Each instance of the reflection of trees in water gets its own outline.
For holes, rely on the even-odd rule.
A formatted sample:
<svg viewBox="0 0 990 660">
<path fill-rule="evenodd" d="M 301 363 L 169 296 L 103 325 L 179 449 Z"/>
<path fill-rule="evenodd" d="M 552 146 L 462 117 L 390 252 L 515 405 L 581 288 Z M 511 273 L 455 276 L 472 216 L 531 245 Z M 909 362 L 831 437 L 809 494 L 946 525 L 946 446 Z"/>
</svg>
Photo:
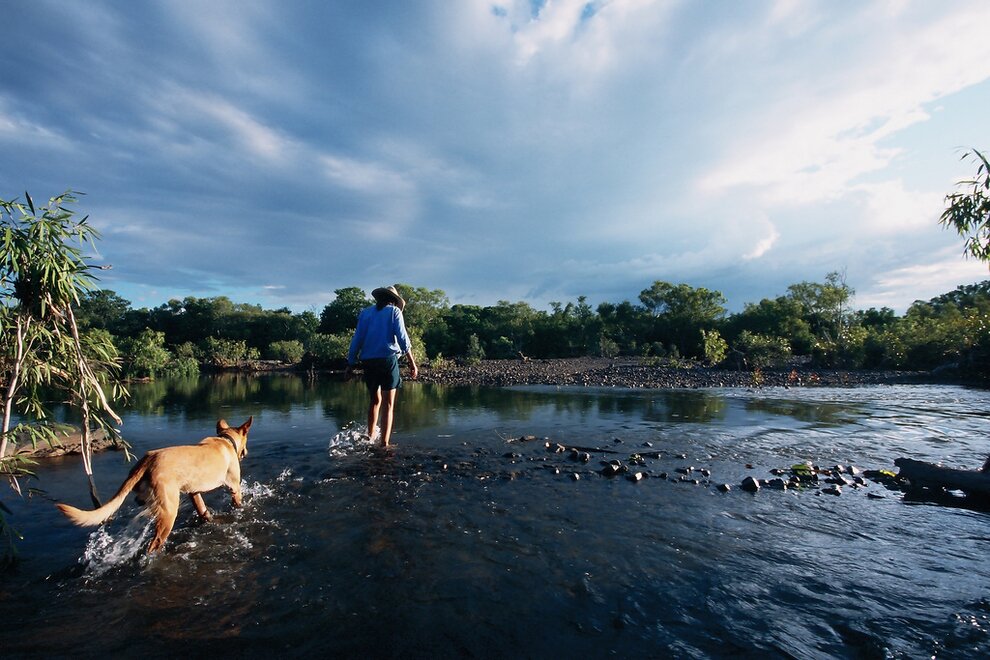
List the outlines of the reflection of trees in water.
<svg viewBox="0 0 990 660">
<path fill-rule="evenodd" d="M 208 413 L 212 414 L 224 407 L 241 405 L 245 403 L 260 402 L 267 408 L 286 411 L 304 399 L 305 382 L 299 377 L 294 375 L 256 376 L 241 374 L 218 374 L 220 375 L 175 379 L 161 379 L 145 383 L 134 383 L 129 386 L 131 396 L 126 407 L 130 411 L 159 414 L 172 409 L 181 410 L 187 414 Z"/>
<path fill-rule="evenodd" d="M 724 419 L 728 405 L 724 397 L 708 392 L 694 392 L 666 391 L 660 390 L 646 401 L 646 407 L 643 413 L 643 418 L 653 422 L 689 422 L 699 424 L 704 424 L 719 419 Z M 616 412 L 627 413 L 632 411 L 627 408 Z"/>
<path fill-rule="evenodd" d="M 749 412 L 759 412 L 771 415 L 791 418 L 798 421 L 836 426 L 853 423 L 866 414 L 865 408 L 849 403 L 789 401 L 762 399 L 750 399 L 745 402 L 745 410 Z"/>
<path fill-rule="evenodd" d="M 573 389 L 520 389 L 468 386 L 451 386 L 406 382 L 398 394 L 395 421 L 397 430 L 449 425 L 453 415 L 477 412 L 496 416 L 501 419 L 528 420 L 547 413 L 577 421 L 604 415 L 615 417 L 634 417 L 661 423 L 680 422 L 703 423 L 725 419 L 729 401 L 717 393 L 699 390 L 608 391 Z M 225 408 L 252 408 L 288 412 L 293 408 L 316 408 L 340 427 L 352 422 L 364 424 L 369 398 L 364 384 L 356 379 L 348 382 L 332 379 L 310 380 L 295 374 L 221 374 L 188 379 L 163 380 L 131 384 L 131 396 L 127 410 L 145 414 L 214 417 Z M 744 405 L 747 410 L 821 423 L 845 423 L 854 414 L 862 414 L 855 407 L 843 404 L 750 399 Z"/>
</svg>

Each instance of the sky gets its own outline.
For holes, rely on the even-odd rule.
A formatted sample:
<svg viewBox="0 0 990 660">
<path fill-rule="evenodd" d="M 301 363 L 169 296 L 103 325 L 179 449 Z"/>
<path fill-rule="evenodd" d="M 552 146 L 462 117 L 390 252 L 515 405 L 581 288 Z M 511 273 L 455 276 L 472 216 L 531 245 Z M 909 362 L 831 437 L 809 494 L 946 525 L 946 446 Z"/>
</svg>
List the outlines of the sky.
<svg viewBox="0 0 990 660">
<path fill-rule="evenodd" d="M 70 189 L 86 193 L 74 207 L 102 234 L 92 261 L 113 267 L 99 272 L 100 282 L 141 309 L 188 297 L 226 296 L 235 302 L 319 313 L 339 288 L 402 284 L 443 290 L 455 305 L 526 301 L 538 309 L 586 296 L 589 303 L 632 301 L 657 279 L 722 291 L 731 310 L 785 293 L 789 285 L 842 271 L 858 309 L 887 306 L 902 314 L 910 304 L 990 277 L 986 264 L 962 257 L 963 239 L 937 224 L 948 194 L 977 168 L 961 158 L 967 149 L 990 150 L 990 2 L 869 0 L 584 0 L 328 1 L 318 0 L 0 0 L 5 29 L 0 61 L 0 197 L 43 200 Z"/>
</svg>

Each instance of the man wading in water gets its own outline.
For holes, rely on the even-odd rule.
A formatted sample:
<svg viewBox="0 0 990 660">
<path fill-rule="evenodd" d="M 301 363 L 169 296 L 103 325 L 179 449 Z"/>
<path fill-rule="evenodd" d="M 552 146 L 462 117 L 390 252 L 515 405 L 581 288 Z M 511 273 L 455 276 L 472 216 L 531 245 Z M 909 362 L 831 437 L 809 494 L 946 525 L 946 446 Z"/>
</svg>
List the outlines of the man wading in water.
<svg viewBox="0 0 990 660">
<path fill-rule="evenodd" d="M 398 358 L 405 354 L 411 369 L 411 378 L 415 380 L 419 374 L 402 314 L 406 303 L 393 286 L 375 289 L 371 294 L 377 303 L 364 309 L 359 313 L 357 325 L 350 347 L 345 375 L 349 378 L 359 356 L 364 370 L 364 379 L 370 395 L 370 403 L 368 411 L 368 435 L 374 439 L 380 409 L 382 413 L 381 430 L 381 446 L 388 448 L 393 424 L 393 413 L 396 391 L 401 385 Z"/>
</svg>

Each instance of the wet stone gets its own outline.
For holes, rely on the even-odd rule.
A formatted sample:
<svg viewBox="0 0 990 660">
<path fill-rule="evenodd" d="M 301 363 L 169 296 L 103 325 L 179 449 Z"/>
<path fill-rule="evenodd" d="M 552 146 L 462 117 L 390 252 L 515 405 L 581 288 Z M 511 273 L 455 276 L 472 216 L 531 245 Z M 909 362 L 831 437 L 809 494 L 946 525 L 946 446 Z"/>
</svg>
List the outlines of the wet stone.
<svg viewBox="0 0 990 660">
<path fill-rule="evenodd" d="M 751 476 L 747 476 L 742 482 L 740 487 L 745 491 L 754 493 L 760 490 L 760 482 Z"/>
<path fill-rule="evenodd" d="M 729 492 L 731 490 L 731 486 L 728 484 L 724 483 L 718 485 L 717 488 L 718 491 L 725 493 Z"/>
<path fill-rule="evenodd" d="M 767 488 L 775 490 L 787 490 L 787 484 L 780 478 L 773 478 L 767 484 Z"/>
<path fill-rule="evenodd" d="M 833 485 L 822 489 L 822 493 L 830 495 L 839 496 L 842 494 L 841 487 L 837 485 Z"/>
<path fill-rule="evenodd" d="M 603 476 L 610 477 L 617 475 L 620 472 L 621 466 L 616 465 L 609 463 L 604 466 L 600 472 Z"/>
</svg>

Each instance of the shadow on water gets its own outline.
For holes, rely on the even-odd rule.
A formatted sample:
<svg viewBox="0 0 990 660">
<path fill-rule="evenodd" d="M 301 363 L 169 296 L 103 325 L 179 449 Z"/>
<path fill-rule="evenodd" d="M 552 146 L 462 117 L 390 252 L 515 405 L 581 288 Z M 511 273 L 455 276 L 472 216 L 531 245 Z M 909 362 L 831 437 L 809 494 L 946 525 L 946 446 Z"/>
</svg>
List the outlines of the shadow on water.
<svg viewBox="0 0 990 660">
<path fill-rule="evenodd" d="M 735 484 L 802 459 L 884 468 L 900 455 L 939 461 L 947 445 L 931 443 L 921 426 L 952 437 L 955 459 L 985 452 L 985 421 L 959 411 L 986 408 L 987 394 L 946 388 L 861 389 L 804 391 L 570 389 L 535 387 L 499 389 L 406 384 L 399 396 L 394 449 L 379 451 L 360 433 L 367 403 L 363 385 L 284 376 L 230 376 L 135 386 L 123 430 L 138 452 L 209 435 L 218 416 L 237 422 L 256 416 L 243 466 L 244 507 L 234 510 L 221 490 L 205 496 L 215 521 L 201 525 L 186 500 L 164 553 L 145 558 L 149 523 L 130 502 L 111 523 L 94 531 L 70 527 L 47 499 L 8 500 L 23 535 L 23 560 L 0 578 L 0 616 L 13 632 L 0 641 L 3 657 L 79 655 L 165 656 L 180 655 L 431 657 L 671 656 L 676 657 L 976 657 L 990 651 L 987 511 L 950 500 L 918 502 L 872 484 L 831 497 L 816 489 L 744 493 Z M 46 463 L 39 476 L 51 499 L 81 503 L 85 481 L 75 460 Z M 643 453 L 642 480 L 603 477 L 601 461 Z M 130 468 L 116 454 L 96 457 L 97 478 L 110 490 Z M 545 448 L 543 437 L 592 449 L 587 462 Z M 727 494 L 715 489 L 720 482 L 734 485 Z"/>
</svg>

